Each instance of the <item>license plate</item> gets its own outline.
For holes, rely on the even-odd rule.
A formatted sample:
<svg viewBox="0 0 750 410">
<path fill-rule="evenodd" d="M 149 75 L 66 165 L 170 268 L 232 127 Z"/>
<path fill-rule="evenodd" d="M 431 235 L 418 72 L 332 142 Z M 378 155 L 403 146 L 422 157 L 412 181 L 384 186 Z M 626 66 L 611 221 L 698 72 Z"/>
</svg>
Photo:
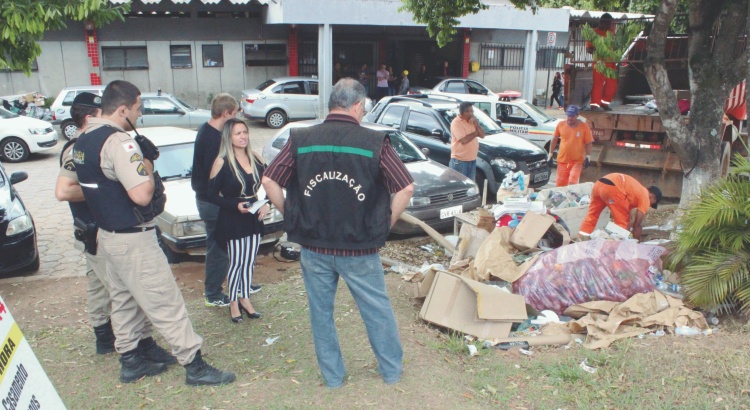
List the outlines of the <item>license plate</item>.
<svg viewBox="0 0 750 410">
<path fill-rule="evenodd" d="M 443 219 L 451 217 L 458 215 L 462 213 L 462 205 L 458 205 L 449 208 L 445 208 L 440 210 L 440 219 Z"/>
<path fill-rule="evenodd" d="M 543 173 L 538 173 L 534 175 L 533 181 L 534 183 L 543 181 L 547 179 L 548 179 L 548 172 L 541 172 Z"/>
</svg>

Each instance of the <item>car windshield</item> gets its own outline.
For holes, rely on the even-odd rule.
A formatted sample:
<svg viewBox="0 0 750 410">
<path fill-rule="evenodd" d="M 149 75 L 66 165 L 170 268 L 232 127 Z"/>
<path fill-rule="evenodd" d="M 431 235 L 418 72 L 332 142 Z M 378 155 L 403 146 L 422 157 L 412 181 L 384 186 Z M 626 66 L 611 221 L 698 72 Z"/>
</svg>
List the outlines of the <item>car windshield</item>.
<svg viewBox="0 0 750 410">
<path fill-rule="evenodd" d="M 184 106 L 187 111 L 194 111 L 195 109 L 195 108 L 176 97 L 174 98 L 183 106 Z"/>
<path fill-rule="evenodd" d="M 0 108 L 0 118 L 1 118 L 5 119 L 18 117 L 18 115 L 11 112 L 3 108 Z"/>
<path fill-rule="evenodd" d="M 268 87 L 273 84 L 275 84 L 275 81 L 273 80 L 268 80 L 266 81 L 265 81 L 256 87 L 256 89 L 262 91 L 266 89 Z"/>
<path fill-rule="evenodd" d="M 187 143 L 163 146 L 159 147 L 159 160 L 154 162 L 155 171 L 158 171 L 163 181 L 164 180 L 180 178 L 187 178 L 191 176 L 192 170 L 192 166 L 194 143 Z"/>
<path fill-rule="evenodd" d="M 410 141 L 402 134 L 396 131 L 397 132 L 388 132 L 391 144 L 403 163 L 408 163 L 426 160 L 426 158 L 422 152 Z"/>
<path fill-rule="evenodd" d="M 475 108 L 474 112 L 474 116 L 478 119 L 479 123 L 484 130 L 487 135 L 497 134 L 503 132 L 503 128 L 501 127 L 481 110 Z M 449 110 L 439 111 L 442 117 L 450 124 L 453 120 L 459 113 L 458 108 L 454 108 Z"/>
<path fill-rule="evenodd" d="M 543 123 L 551 122 L 556 120 L 537 107 L 525 101 L 522 105 L 525 110 L 535 112 L 541 119 Z"/>
</svg>

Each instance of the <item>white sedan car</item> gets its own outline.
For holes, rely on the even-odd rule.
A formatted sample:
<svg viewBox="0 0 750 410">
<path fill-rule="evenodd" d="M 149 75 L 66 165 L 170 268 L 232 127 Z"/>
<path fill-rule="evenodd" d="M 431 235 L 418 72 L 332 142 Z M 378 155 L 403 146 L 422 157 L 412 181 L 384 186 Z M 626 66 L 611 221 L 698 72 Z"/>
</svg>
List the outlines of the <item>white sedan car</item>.
<svg viewBox="0 0 750 410">
<path fill-rule="evenodd" d="M 17 115 L 3 108 L 0 108 L 0 155 L 4 161 L 11 162 L 20 162 L 26 160 L 30 154 L 48 150 L 55 146 L 58 141 L 58 135 L 51 123 L 42 120 Z"/>
<path fill-rule="evenodd" d="M 142 134 L 151 140 L 159 149 L 160 155 L 154 164 L 164 184 L 167 200 L 164 212 L 157 217 L 157 227 L 159 234 L 159 242 L 170 263 L 177 263 L 181 254 L 205 255 L 206 232 L 204 223 L 199 216 L 194 193 L 191 186 L 191 178 L 194 144 L 197 132 L 193 130 L 173 127 L 152 127 L 141 130 Z M 261 244 L 276 242 L 283 234 L 283 216 L 273 207 L 264 220 L 265 231 Z"/>
</svg>

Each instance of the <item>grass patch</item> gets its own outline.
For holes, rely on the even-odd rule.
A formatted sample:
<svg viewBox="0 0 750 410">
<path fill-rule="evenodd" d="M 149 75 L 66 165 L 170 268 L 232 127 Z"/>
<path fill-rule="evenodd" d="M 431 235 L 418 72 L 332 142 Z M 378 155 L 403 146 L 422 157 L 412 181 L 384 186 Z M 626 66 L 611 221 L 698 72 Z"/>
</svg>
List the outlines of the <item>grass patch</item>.
<svg viewBox="0 0 750 410">
<path fill-rule="evenodd" d="M 251 297 L 255 308 L 263 313 L 262 320 L 247 320 L 238 326 L 231 323 L 227 309 L 205 308 L 201 299 L 188 302 L 188 309 L 197 332 L 204 337 L 203 355 L 210 364 L 237 373 L 237 382 L 228 386 L 195 388 L 184 385 L 185 371 L 179 364 L 166 373 L 131 384 L 120 384 L 118 355 L 95 356 L 93 334 L 85 319 L 72 326 L 49 326 L 24 332 L 68 408 L 214 408 L 356 408 L 367 407 L 390 408 L 489 408 L 580 409 L 607 408 L 750 408 L 750 329 L 745 321 L 723 321 L 720 334 L 704 337 L 665 337 L 621 340 L 605 350 L 590 351 L 575 343 L 567 347 L 533 347 L 533 356 L 478 347 L 479 355 L 470 356 L 463 335 L 443 332 L 417 319 L 418 309 L 408 295 L 408 288 L 395 274 L 386 277 L 405 352 L 403 382 L 389 386 L 383 384 L 357 308 L 344 284 L 340 284 L 334 316 L 349 378 L 342 389 L 331 391 L 323 387 L 312 343 L 305 290 L 301 278 L 296 275 L 279 283 L 265 285 L 262 292 Z M 597 373 L 587 373 L 578 366 L 584 359 Z M 267 338 L 279 337 L 272 345 L 266 345 Z M 157 336 L 160 345 L 167 345 Z"/>
</svg>

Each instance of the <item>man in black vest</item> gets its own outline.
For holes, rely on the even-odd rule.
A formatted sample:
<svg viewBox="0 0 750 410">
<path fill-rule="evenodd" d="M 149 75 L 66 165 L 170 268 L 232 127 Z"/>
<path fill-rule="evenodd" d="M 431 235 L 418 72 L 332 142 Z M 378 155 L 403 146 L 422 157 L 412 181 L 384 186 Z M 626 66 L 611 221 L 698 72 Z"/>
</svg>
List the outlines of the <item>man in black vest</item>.
<svg viewBox="0 0 750 410">
<path fill-rule="evenodd" d="M 110 319 L 111 305 L 109 291 L 105 286 L 106 280 L 106 268 L 105 261 L 101 254 L 96 252 L 96 229 L 93 217 L 84 200 L 83 194 L 75 172 L 75 165 L 72 159 L 72 146 L 78 135 L 66 144 L 61 153 L 61 166 L 56 184 L 55 194 L 57 201 L 68 201 L 74 221 L 75 226 L 76 248 L 83 251 L 86 260 L 87 270 L 86 275 L 88 280 L 87 293 L 87 312 L 96 337 L 96 354 L 107 354 L 115 351 L 115 340 Z M 84 131 L 88 123 L 88 117 L 96 117 L 100 116 L 101 98 L 93 93 L 85 92 L 76 95 L 70 110 L 72 118 L 77 128 L 77 135 Z"/>
<path fill-rule="evenodd" d="M 304 129 L 293 129 L 288 142 L 263 174 L 263 184 L 269 198 L 284 216 L 285 227 L 289 240 L 302 245 L 301 266 L 308 297 L 311 325 L 318 362 L 327 388 L 337 388 L 343 385 L 345 370 L 333 317 L 334 300 L 339 276 L 345 280 L 359 308 L 384 381 L 389 384 L 401 381 L 403 353 L 396 323 L 385 285 L 384 274 L 378 251 L 384 245 L 390 229 L 408 204 L 413 192 L 413 180 L 384 133 L 359 126 L 364 115 L 365 89 L 357 80 L 343 78 L 334 86 L 329 101 L 330 114 L 322 124 Z M 287 189 L 286 201 L 282 193 L 282 186 Z"/>
<path fill-rule="evenodd" d="M 235 375 L 211 367 L 202 360 L 200 349 L 203 339 L 194 332 L 181 294 L 166 259 L 157 242 L 154 217 L 163 211 L 164 199 L 161 181 L 153 175 L 153 163 L 159 152 L 149 141 L 142 138 L 138 142 L 124 131 L 133 129 L 133 125 L 141 115 L 140 91 L 132 83 L 117 80 L 109 84 L 102 95 L 102 117 L 91 119 L 90 126 L 75 143 L 72 156 L 78 178 L 87 204 L 98 226 L 98 250 L 106 259 L 107 280 L 112 301 L 112 319 L 116 350 L 122 354 L 120 378 L 122 382 L 130 382 L 165 371 L 169 362 L 155 362 L 144 356 L 138 346 L 151 322 L 171 346 L 173 355 L 187 369 L 186 384 L 191 385 L 222 384 L 234 382 Z"/>
</svg>

